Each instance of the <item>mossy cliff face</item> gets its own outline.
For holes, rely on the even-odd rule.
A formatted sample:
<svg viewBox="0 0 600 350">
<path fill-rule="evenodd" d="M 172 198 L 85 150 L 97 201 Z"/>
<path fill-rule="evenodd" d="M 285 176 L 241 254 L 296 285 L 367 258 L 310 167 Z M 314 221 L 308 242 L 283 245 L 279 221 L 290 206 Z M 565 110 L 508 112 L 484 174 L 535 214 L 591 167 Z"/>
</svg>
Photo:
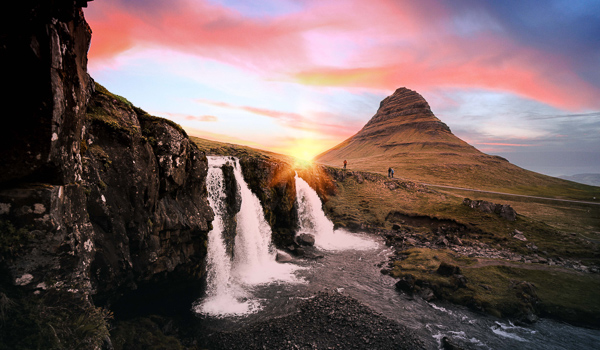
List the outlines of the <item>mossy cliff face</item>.
<svg viewBox="0 0 600 350">
<path fill-rule="evenodd" d="M 108 300 L 115 299 L 115 290 L 125 291 L 137 288 L 136 284 L 163 280 L 165 276 L 174 273 L 195 277 L 198 282 L 204 271 L 206 248 L 206 237 L 213 214 L 208 205 L 206 188 L 207 162 L 206 158 L 179 127 L 161 119 L 150 116 L 123 99 L 109 93 L 99 85 L 98 90 L 93 94 L 86 119 L 83 143 L 83 185 L 87 192 L 87 211 L 95 233 L 95 241 L 99 248 L 91 265 L 92 284 L 98 296 Z M 184 278 L 184 283 L 191 282 Z"/>
<path fill-rule="evenodd" d="M 176 292 L 179 286 L 198 292 L 204 270 L 206 236 L 214 216 L 208 204 L 205 181 L 207 170 L 206 158 L 175 123 L 150 116 L 121 98 L 96 85 L 87 73 L 87 54 L 91 33 L 81 10 L 87 1 L 40 1 L 23 2 L 9 6 L 14 23 L 2 23 L 0 58 L 11 91 L 3 96 L 4 106 L 15 106 L 14 127 L 2 129 L 0 154 L 3 170 L 0 179 L 0 271 L 0 299 L 4 326 L 0 328 L 0 343 L 13 348 L 98 348 L 107 336 L 108 307 L 118 312 L 126 301 L 136 308 L 167 292 Z M 76 329 L 85 331 L 79 334 L 72 333 Z"/>
</svg>

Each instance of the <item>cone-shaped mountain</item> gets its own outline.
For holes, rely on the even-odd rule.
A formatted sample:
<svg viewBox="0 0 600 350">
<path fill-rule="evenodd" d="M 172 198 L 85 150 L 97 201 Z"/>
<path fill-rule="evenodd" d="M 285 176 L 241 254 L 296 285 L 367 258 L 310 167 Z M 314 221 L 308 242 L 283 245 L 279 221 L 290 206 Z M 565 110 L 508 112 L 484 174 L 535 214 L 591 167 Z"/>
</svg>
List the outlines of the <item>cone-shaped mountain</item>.
<svg viewBox="0 0 600 350">
<path fill-rule="evenodd" d="M 528 171 L 513 165 L 502 157 L 486 155 L 451 133 L 450 128 L 433 114 L 427 101 L 418 93 L 406 88 L 400 88 L 382 101 L 377 112 L 359 132 L 336 146 L 316 157 L 316 162 L 339 167 L 347 160 L 349 170 L 362 170 L 387 174 L 387 168 L 393 167 L 396 177 L 439 184 L 486 188 L 503 188 L 521 184 L 531 184 L 531 181 L 553 182 L 557 179 Z"/>
</svg>

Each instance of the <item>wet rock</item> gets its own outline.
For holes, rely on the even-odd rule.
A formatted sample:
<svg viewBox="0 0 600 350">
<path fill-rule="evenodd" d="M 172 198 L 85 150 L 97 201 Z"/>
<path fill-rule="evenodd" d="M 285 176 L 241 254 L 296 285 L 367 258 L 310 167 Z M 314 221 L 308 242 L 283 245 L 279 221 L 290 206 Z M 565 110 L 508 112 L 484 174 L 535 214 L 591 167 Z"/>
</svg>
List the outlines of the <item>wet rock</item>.
<svg viewBox="0 0 600 350">
<path fill-rule="evenodd" d="M 446 336 L 445 335 L 442 339 L 442 348 L 445 350 L 463 350 L 463 348 L 462 348 L 456 344 L 454 340 Z"/>
<path fill-rule="evenodd" d="M 303 233 L 296 236 L 296 241 L 299 245 L 304 246 L 314 246 L 315 242 L 315 238 L 314 235 L 310 234 Z"/>
<path fill-rule="evenodd" d="M 418 293 L 419 296 L 426 301 L 431 301 L 435 299 L 435 294 L 432 289 L 428 287 L 423 287 L 425 288 L 421 288 Z"/>
<path fill-rule="evenodd" d="M 414 292 L 415 286 L 415 279 L 413 275 L 409 274 L 400 278 L 395 284 L 396 291 L 397 290 L 402 291 L 411 294 Z"/>
<path fill-rule="evenodd" d="M 460 269 L 458 266 L 446 263 L 447 262 L 442 262 L 436 271 L 439 275 L 446 276 L 451 276 L 456 274 L 460 274 Z"/>
<path fill-rule="evenodd" d="M 277 251 L 276 257 L 276 261 L 281 262 L 288 262 L 292 261 L 292 256 L 289 254 L 282 251 Z"/>
</svg>

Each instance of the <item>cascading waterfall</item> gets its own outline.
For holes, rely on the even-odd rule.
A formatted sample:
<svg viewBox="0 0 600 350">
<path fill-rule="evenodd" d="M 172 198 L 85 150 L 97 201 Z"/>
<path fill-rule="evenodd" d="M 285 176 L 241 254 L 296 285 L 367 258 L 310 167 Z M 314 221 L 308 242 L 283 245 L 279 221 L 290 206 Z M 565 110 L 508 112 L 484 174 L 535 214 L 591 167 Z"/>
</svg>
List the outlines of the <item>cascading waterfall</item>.
<svg viewBox="0 0 600 350">
<path fill-rule="evenodd" d="M 236 285 L 231 283 L 231 273 L 232 267 L 231 260 L 227 253 L 223 235 L 224 224 L 223 216 L 226 212 L 225 201 L 226 197 L 223 172 L 221 167 L 227 163 L 230 159 L 222 157 L 207 157 L 209 165 L 207 178 L 208 196 L 209 203 L 215 214 L 213 222 L 213 228 L 208 234 L 207 261 L 207 286 L 206 297 L 203 302 L 195 307 L 196 312 L 214 315 L 219 314 L 244 314 L 253 309 L 253 303 L 237 301 L 246 297 L 244 291 Z"/>
<path fill-rule="evenodd" d="M 271 231 L 270 227 L 264 218 L 264 212 L 257 197 L 251 192 L 243 177 L 239 163 L 237 159 L 228 157 L 207 157 L 209 165 L 207 180 L 209 195 L 209 203 L 215 214 L 213 229 L 208 233 L 207 269 L 207 288 L 206 297 L 194 306 L 194 310 L 199 313 L 215 316 L 243 315 L 260 310 L 260 301 L 251 298 L 250 292 L 253 285 L 268 283 L 277 281 L 294 282 L 303 282 L 292 274 L 300 268 L 292 264 L 280 264 L 276 262 L 276 252 L 271 243 Z M 223 172 L 221 168 L 226 162 L 231 162 L 234 168 L 234 173 L 242 199 L 241 209 L 236 216 L 237 225 L 234 249 L 234 260 L 227 254 L 223 235 L 223 215 L 226 215 L 224 180 Z"/>
<path fill-rule="evenodd" d="M 276 251 L 271 242 L 272 231 L 265 219 L 263 209 L 257 196 L 252 193 L 244 179 L 239 162 L 235 159 L 234 174 L 240 190 L 242 199 L 241 209 L 237 216 L 237 234 L 235 240 L 234 269 L 234 276 L 242 282 L 251 285 L 279 281 L 292 282 L 297 281 L 292 273 L 299 268 L 294 265 L 276 263 Z"/>
<path fill-rule="evenodd" d="M 322 202 L 315 190 L 311 188 L 309 184 L 301 178 L 296 173 L 295 178 L 297 197 L 299 220 L 299 229 L 298 234 L 305 233 L 313 234 L 315 237 L 315 244 L 318 248 L 328 250 L 344 250 L 348 249 L 363 250 L 373 249 L 378 246 L 374 241 L 362 238 L 340 229 L 334 231 L 334 225 L 325 215 L 322 209 Z"/>
</svg>

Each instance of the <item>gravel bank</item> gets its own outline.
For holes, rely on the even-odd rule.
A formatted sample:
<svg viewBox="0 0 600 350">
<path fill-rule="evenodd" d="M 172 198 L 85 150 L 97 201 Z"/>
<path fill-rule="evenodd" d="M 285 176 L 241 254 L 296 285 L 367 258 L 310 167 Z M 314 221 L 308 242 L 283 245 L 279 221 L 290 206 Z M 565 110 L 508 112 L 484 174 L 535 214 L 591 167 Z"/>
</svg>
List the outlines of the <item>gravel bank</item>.
<svg viewBox="0 0 600 350">
<path fill-rule="evenodd" d="M 235 331 L 219 332 L 213 334 L 208 338 L 206 346 L 211 349 L 424 349 L 423 343 L 413 335 L 409 329 L 373 311 L 353 298 L 341 294 L 330 292 L 320 292 L 313 297 L 302 302 L 298 306 L 297 313 L 266 321 L 256 323 Z"/>
</svg>

